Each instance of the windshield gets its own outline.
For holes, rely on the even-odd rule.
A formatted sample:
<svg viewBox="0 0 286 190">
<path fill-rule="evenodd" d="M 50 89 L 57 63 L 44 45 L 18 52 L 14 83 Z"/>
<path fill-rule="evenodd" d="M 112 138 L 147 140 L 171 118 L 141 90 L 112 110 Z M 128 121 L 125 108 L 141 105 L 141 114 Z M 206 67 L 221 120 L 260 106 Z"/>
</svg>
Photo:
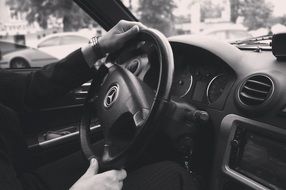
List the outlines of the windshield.
<svg viewBox="0 0 286 190">
<path fill-rule="evenodd" d="M 57 61 L 63 58 L 73 51 L 87 43 L 91 36 L 96 35 L 102 35 L 105 31 L 92 19 L 71 0 L 0 0 L 0 68 L 5 69 L 41 67 L 49 63 Z M 159 30 L 167 36 L 181 35 L 183 34 L 204 36 L 208 36 L 220 40 L 224 40 L 228 42 L 235 42 L 253 37 L 271 34 L 286 31 L 286 0 L 122 0 L 123 4 L 143 23 L 148 26 Z"/>
<path fill-rule="evenodd" d="M 157 29 L 164 33 L 167 36 L 179 35 L 184 34 L 209 36 L 220 40 L 224 40 L 230 42 L 246 39 L 253 37 L 282 32 L 286 32 L 286 0 L 122 0 L 125 6 L 130 9 L 133 14 L 142 22 L 146 25 Z"/>
</svg>

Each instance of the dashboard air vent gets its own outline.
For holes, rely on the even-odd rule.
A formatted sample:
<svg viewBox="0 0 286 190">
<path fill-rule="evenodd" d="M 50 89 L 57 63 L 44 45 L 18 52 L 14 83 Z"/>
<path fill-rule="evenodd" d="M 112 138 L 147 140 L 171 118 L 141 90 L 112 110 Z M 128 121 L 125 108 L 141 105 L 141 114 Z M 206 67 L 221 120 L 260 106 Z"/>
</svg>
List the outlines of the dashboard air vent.
<svg viewBox="0 0 286 190">
<path fill-rule="evenodd" d="M 274 89 L 272 80 L 268 77 L 264 75 L 254 75 L 246 80 L 240 88 L 239 94 L 239 98 L 243 104 L 244 104 L 248 106 L 258 106 L 262 104 L 270 98 L 272 94 Z"/>
</svg>

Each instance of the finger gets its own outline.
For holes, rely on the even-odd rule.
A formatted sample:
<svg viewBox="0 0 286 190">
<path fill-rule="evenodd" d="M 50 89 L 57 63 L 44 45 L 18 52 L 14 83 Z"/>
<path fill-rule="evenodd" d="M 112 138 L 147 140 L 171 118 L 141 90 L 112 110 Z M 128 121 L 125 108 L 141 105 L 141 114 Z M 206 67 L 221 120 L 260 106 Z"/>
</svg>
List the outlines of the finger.
<svg viewBox="0 0 286 190">
<path fill-rule="evenodd" d="M 139 31 L 140 30 L 138 26 L 136 25 L 135 24 L 132 28 L 121 34 L 120 35 L 124 43 L 125 42 L 127 41 L 136 35 Z"/>
<path fill-rule="evenodd" d="M 123 181 L 119 181 L 121 182 L 118 182 L 118 190 L 121 190 L 123 186 Z"/>
<path fill-rule="evenodd" d="M 141 31 L 143 29 L 148 29 L 146 28 L 148 27 L 139 22 L 130 22 L 130 27 L 133 27 L 131 26 L 137 25 Z"/>
<path fill-rule="evenodd" d="M 137 25 L 141 31 L 143 29 L 148 29 L 146 28 L 148 27 L 139 22 L 128 22 L 128 24 L 129 28 L 134 27 L 132 26 Z"/>
<path fill-rule="evenodd" d="M 136 25 L 138 26 L 140 30 L 145 29 L 147 29 L 147 27 L 141 23 L 140 22 L 130 21 L 122 20 L 117 24 L 121 25 L 121 26 L 124 30 L 125 31 L 129 30 L 131 28 Z"/>
<path fill-rule="evenodd" d="M 127 176 L 127 174 L 126 170 L 122 169 L 118 171 L 117 178 L 119 181 L 123 181 Z"/>
<path fill-rule="evenodd" d="M 98 175 L 104 175 L 110 177 L 114 180 L 116 181 L 120 181 L 124 180 L 127 176 L 127 172 L 126 171 L 122 169 L 123 170 L 112 170 L 105 172 L 101 174 Z"/>
<path fill-rule="evenodd" d="M 98 170 L 98 161 L 94 158 L 93 157 L 90 161 L 90 165 L 85 174 L 83 175 L 88 176 L 92 176 L 96 174 L 97 174 Z"/>
<path fill-rule="evenodd" d="M 123 186 L 123 181 L 117 182 L 119 181 L 111 181 L 105 185 L 105 189 L 112 190 L 121 190 Z"/>
</svg>

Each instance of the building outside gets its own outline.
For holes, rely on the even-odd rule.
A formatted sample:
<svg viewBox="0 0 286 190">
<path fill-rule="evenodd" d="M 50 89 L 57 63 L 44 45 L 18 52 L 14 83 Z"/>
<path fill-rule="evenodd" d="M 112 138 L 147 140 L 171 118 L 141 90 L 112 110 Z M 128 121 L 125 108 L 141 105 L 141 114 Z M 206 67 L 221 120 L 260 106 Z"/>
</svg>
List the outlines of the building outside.
<svg viewBox="0 0 286 190">
<path fill-rule="evenodd" d="M 26 19 L 26 14 L 22 12 L 16 11 L 13 7 L 6 4 L 6 0 L 1 0 L 0 3 L 0 40 L 12 42 L 29 46 L 35 47 L 35 45 L 39 39 L 50 34 L 55 33 L 63 32 L 63 19 L 50 16 L 47 22 L 47 28 L 45 29 L 41 28 L 37 22 L 32 23 L 28 23 Z M 99 26 L 95 28 L 90 28 L 80 29 L 79 33 L 83 31 L 86 33 L 88 32 L 93 34 L 102 35 L 105 31 Z"/>
<path fill-rule="evenodd" d="M 213 18 L 209 18 L 202 22 L 201 19 L 201 5 L 203 1 L 201 0 L 174 0 L 174 2 L 177 6 L 175 10 L 174 11 L 175 16 L 179 19 L 175 22 L 175 29 L 180 32 L 177 33 L 181 34 L 185 33 L 186 34 L 195 34 L 200 32 L 206 28 L 209 24 L 213 26 L 213 23 L 229 23 L 230 21 L 231 13 L 230 4 L 230 0 L 212 0 L 213 3 L 218 5 L 223 8 L 222 9 L 220 13 L 220 17 Z M 127 6 L 136 17 L 137 10 L 139 6 L 139 0 L 122 0 L 122 1 L 126 7 Z"/>
<path fill-rule="evenodd" d="M 181 16 L 187 17 L 190 19 L 185 19 L 189 22 L 179 23 L 175 25 L 176 29 L 182 30 L 187 34 L 195 34 L 199 33 L 204 30 L 210 26 L 212 27 L 214 24 L 218 25 L 228 23 L 230 23 L 231 11 L 230 4 L 230 0 L 213 0 L 212 2 L 217 5 L 221 7 L 221 9 L 220 16 L 217 17 L 205 18 L 203 22 L 201 16 L 202 18 L 201 11 L 202 1 L 198 0 L 173 0 L 176 2 L 181 2 L 176 4 L 180 5 L 175 12 L 176 15 Z"/>
<path fill-rule="evenodd" d="M 3 1 L 0 1 L 0 38 L 1 40 L 13 42 L 25 45 L 27 44 L 27 37 L 29 43 L 29 39 L 33 39 L 37 37 L 37 33 L 41 32 L 41 28 L 36 22 L 31 24 L 28 23 L 25 18 L 26 18 L 26 14 L 24 13 L 15 11 L 11 6 L 7 5 L 5 0 L 1 0 Z"/>
</svg>

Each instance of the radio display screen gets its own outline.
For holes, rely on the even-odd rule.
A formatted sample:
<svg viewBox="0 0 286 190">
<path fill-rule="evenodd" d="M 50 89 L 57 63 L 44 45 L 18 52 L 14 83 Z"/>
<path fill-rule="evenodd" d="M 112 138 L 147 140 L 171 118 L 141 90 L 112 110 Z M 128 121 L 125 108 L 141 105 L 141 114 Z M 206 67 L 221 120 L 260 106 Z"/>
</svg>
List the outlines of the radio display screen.
<svg viewBox="0 0 286 190">
<path fill-rule="evenodd" d="M 274 187 L 279 188 L 286 189 L 286 143 L 279 142 L 275 140 L 249 132 L 246 132 L 245 144 L 243 147 L 240 158 L 237 163 L 235 169 L 247 176 L 269 187 Z"/>
</svg>

